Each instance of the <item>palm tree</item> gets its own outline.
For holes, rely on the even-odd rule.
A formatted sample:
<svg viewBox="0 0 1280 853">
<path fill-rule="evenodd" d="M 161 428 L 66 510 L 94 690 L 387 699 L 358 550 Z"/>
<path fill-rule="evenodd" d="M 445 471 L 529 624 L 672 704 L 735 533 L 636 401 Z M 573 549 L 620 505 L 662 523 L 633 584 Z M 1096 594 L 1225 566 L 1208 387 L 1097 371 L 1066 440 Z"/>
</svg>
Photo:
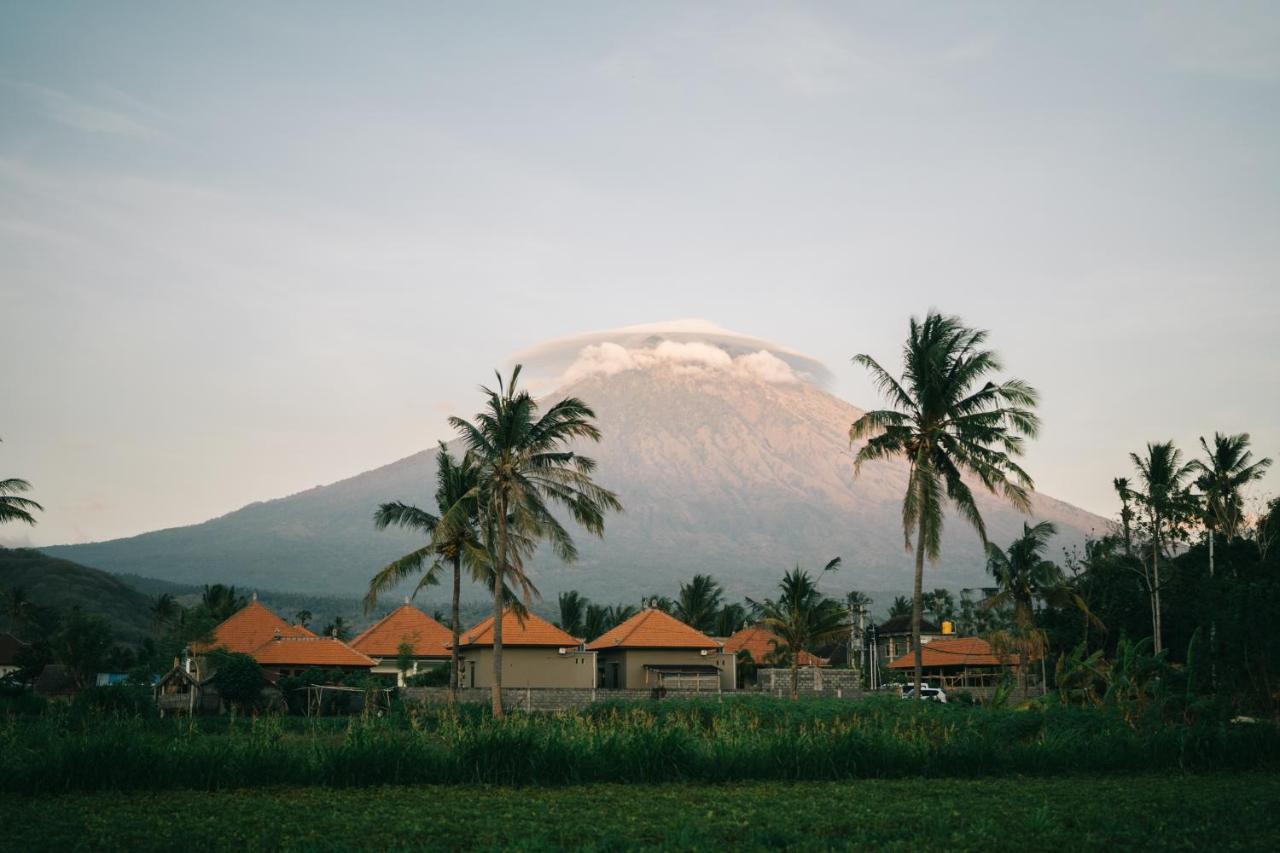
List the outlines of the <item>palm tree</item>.
<svg viewBox="0 0 1280 853">
<path fill-rule="evenodd" d="M 350 636 L 350 626 L 346 621 L 342 615 L 336 615 L 331 623 L 325 626 L 321 635 L 332 637 L 345 642 Z"/>
<path fill-rule="evenodd" d="M 579 398 L 564 398 L 539 415 L 539 405 L 526 391 L 516 390 L 521 367 L 517 364 L 506 383 L 498 373 L 498 390 L 482 388 L 487 397 L 485 408 L 470 421 L 455 417 L 449 418 L 478 466 L 477 483 L 472 492 L 483 517 L 482 531 L 495 576 L 494 603 L 492 708 L 496 718 L 504 715 L 501 701 L 503 592 L 508 578 L 523 585 L 527 580 L 523 567 L 524 549 L 515 536 L 523 536 L 530 547 L 539 540 L 547 539 L 558 556 L 567 563 L 576 559 L 577 549 L 569 532 L 552 513 L 548 504 L 557 504 L 591 534 L 603 536 L 605 513 L 623 509 L 615 494 L 592 481 L 596 462 L 567 448 L 576 440 L 600 441 L 600 432 L 594 422 L 595 413 Z M 454 526 L 466 526 L 465 512 L 449 510 L 439 525 L 447 535 Z"/>
<path fill-rule="evenodd" d="M 176 618 L 181 607 L 173 595 L 169 593 L 161 593 L 153 601 L 150 608 L 154 626 L 158 629 L 163 629 L 172 623 Z"/>
<path fill-rule="evenodd" d="M 1020 654 L 1020 671 L 1025 696 L 1028 690 L 1026 671 L 1031 660 L 1036 657 L 1043 659 L 1046 646 L 1044 634 L 1036 626 L 1036 602 L 1041 601 L 1054 606 L 1074 606 L 1092 618 L 1083 600 L 1070 588 L 1061 569 L 1043 556 L 1049 540 L 1057 531 L 1051 522 L 1045 521 L 1032 526 L 1024 522 L 1022 535 L 1005 552 L 992 542 L 988 544 L 987 570 L 995 579 L 998 591 L 983 604 L 988 610 L 1010 605 L 1013 612 L 1013 644 L 1018 646 Z M 998 637 L 995 646 L 1004 645 Z"/>
<path fill-rule="evenodd" d="M 923 596 L 923 607 L 933 619 L 936 625 L 941 627 L 943 622 L 949 620 L 954 620 L 956 612 L 956 602 L 952 593 L 944 588 L 937 588 Z"/>
<path fill-rule="evenodd" d="M 716 615 L 714 625 L 714 636 L 721 637 L 728 637 L 745 627 L 747 619 L 747 609 L 740 603 L 730 603 L 722 608 Z"/>
<path fill-rule="evenodd" d="M 1151 541 L 1151 568 L 1146 578 L 1151 604 L 1153 632 L 1153 649 L 1158 654 L 1163 648 L 1162 635 L 1161 583 L 1159 569 L 1159 559 L 1162 553 L 1166 534 L 1171 538 L 1176 536 L 1193 509 L 1194 501 L 1185 483 L 1197 470 L 1194 463 L 1183 464 L 1181 451 L 1169 441 L 1160 443 L 1148 443 L 1145 458 L 1131 452 L 1130 457 L 1137 471 L 1143 490 L 1131 492 L 1136 502 L 1146 509 Z"/>
<path fill-rule="evenodd" d="M 901 456 L 909 462 L 908 482 L 902 509 L 904 541 L 909 553 L 914 535 L 915 568 L 912 613 L 912 645 L 915 651 L 914 696 L 922 700 L 922 655 L 920 635 L 924 559 L 939 559 L 944 507 L 948 500 L 976 530 L 984 547 L 987 543 L 986 527 L 964 474 L 974 476 L 987 490 L 1001 495 L 1022 512 L 1030 512 L 1031 477 L 1013 461 L 1023 453 L 1023 437 L 1035 437 L 1040 423 L 1033 411 L 1039 394 L 1024 381 L 1012 378 L 996 384 L 987 377 L 1003 368 L 997 354 L 984 348 L 987 332 L 966 327 L 959 318 L 930 311 L 922 323 L 912 318 L 904 351 L 902 380 L 897 379 L 866 353 L 855 356 L 853 362 L 866 368 L 892 408 L 867 412 L 850 427 L 850 443 L 866 439 L 855 458 L 855 477 L 866 462 Z"/>
<path fill-rule="evenodd" d="M 769 599 L 759 602 L 748 600 L 759 612 L 762 621 L 779 639 L 774 655 L 789 660 L 791 672 L 791 700 L 798 699 L 798 677 L 800 652 L 814 652 L 817 645 L 838 637 L 849 628 L 848 613 L 840 602 L 823 595 L 807 571 L 797 568 L 787 572 L 779 585 L 780 595 L 776 600 Z M 822 569 L 822 573 L 833 571 L 840 565 L 841 559 L 836 557 Z"/>
<path fill-rule="evenodd" d="M 590 602 L 576 591 L 571 590 L 560 594 L 558 600 L 560 618 L 558 623 L 560 628 L 573 637 L 582 637 L 584 611 Z"/>
<path fill-rule="evenodd" d="M 641 598 L 640 609 L 657 609 L 669 615 L 673 613 L 675 606 L 674 602 L 667 596 L 657 595 L 648 595 Z"/>
<path fill-rule="evenodd" d="M 912 602 L 906 596 L 896 596 L 891 603 L 888 614 L 889 618 L 911 615 L 912 609 Z"/>
<path fill-rule="evenodd" d="M 723 588 L 711 575 L 696 574 L 689 583 L 681 585 L 672 613 L 679 620 L 704 633 L 709 633 L 714 630 L 715 622 L 723 597 Z"/>
<path fill-rule="evenodd" d="M 613 620 L 608 606 L 592 603 L 588 603 L 585 609 L 583 623 L 583 637 L 590 639 L 598 638 L 609 630 L 615 624 Z"/>
<path fill-rule="evenodd" d="M 34 511 L 43 511 L 43 507 L 35 501 L 18 495 L 31 489 L 29 482 L 18 478 L 0 479 L 0 524 L 12 521 L 19 521 L 33 526 L 37 523 L 32 513 Z"/>
<path fill-rule="evenodd" d="M 307 609 L 302 609 L 295 614 L 295 619 L 297 624 L 304 628 L 307 628 L 314 615 Z"/>
<path fill-rule="evenodd" d="M 1134 511 L 1131 505 L 1132 495 L 1128 478 L 1113 478 L 1113 487 L 1121 499 L 1121 522 L 1127 556 L 1132 554 L 1132 525 L 1134 518 Z"/>
<path fill-rule="evenodd" d="M 1208 535 L 1209 553 L 1209 575 L 1214 576 L 1214 534 L 1220 530 L 1230 543 L 1238 533 L 1244 519 L 1244 506 L 1243 491 L 1249 484 L 1262 478 L 1272 463 L 1271 459 L 1265 457 L 1254 462 L 1252 453 L 1249 449 L 1250 437 L 1248 433 L 1226 436 L 1216 432 L 1212 449 L 1202 436 L 1199 441 L 1206 454 L 1204 460 L 1194 460 L 1189 464 L 1198 475 L 1196 485 L 1204 495 L 1204 520 Z"/>
<path fill-rule="evenodd" d="M 241 609 L 245 607 L 248 602 L 244 595 L 238 593 L 234 585 L 213 584 L 204 586 L 202 596 L 202 604 L 211 617 L 217 622 L 222 622 Z"/>
<path fill-rule="evenodd" d="M 440 516 L 398 501 L 381 504 L 374 514 L 375 527 L 380 530 L 393 526 L 415 531 L 429 539 L 427 544 L 388 564 L 372 577 L 364 603 L 366 613 L 375 607 L 379 593 L 390 590 L 409 577 L 419 576 L 413 592 L 414 597 L 423 587 L 437 584 L 446 563 L 452 568 L 452 584 L 450 626 L 452 636 L 449 689 L 449 701 L 454 703 L 461 678 L 459 655 L 461 572 L 465 561 L 474 579 L 484 579 L 489 571 L 478 529 L 479 505 L 475 495 L 479 469 L 470 455 L 465 455 L 460 462 L 454 459 L 442 441 L 436 456 L 436 485 L 435 500 Z M 456 506 L 460 521 L 445 531 L 440 529 L 439 518 Z"/>
</svg>

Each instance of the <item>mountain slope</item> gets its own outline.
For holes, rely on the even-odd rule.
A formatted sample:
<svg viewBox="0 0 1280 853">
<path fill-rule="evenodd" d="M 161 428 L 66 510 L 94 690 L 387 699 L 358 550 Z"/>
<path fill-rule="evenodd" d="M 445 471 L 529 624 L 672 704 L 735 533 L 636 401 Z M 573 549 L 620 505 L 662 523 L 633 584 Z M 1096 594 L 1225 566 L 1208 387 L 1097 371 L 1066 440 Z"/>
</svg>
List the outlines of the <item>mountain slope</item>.
<svg viewBox="0 0 1280 853">
<path fill-rule="evenodd" d="M 86 612 L 102 617 L 111 627 L 117 640 L 126 643 L 137 643 L 151 634 L 150 600 L 147 596 L 108 573 L 63 559 L 57 559 L 31 549 L 0 549 L 0 587 L 22 589 L 28 599 L 38 605 L 63 610 L 78 606 Z"/>
<path fill-rule="evenodd" d="M 535 580 L 546 597 L 572 587 L 600 601 L 632 600 L 646 593 L 674 594 L 676 584 L 697 572 L 711 572 L 736 596 L 765 594 L 794 563 L 815 567 L 837 554 L 845 559 L 839 587 L 870 589 L 904 588 L 910 585 L 911 558 L 904 550 L 899 513 L 907 469 L 900 460 L 867 466 L 855 482 L 846 430 L 862 411 L 806 381 L 820 370 L 790 350 L 756 350 L 750 339 L 683 332 L 679 337 L 647 333 L 619 338 L 626 346 L 597 338 L 583 348 L 570 341 L 553 352 L 568 383 L 555 393 L 579 395 L 597 411 L 604 441 L 582 450 L 598 459 L 597 481 L 617 491 L 627 511 L 609 519 L 603 542 L 579 535 L 581 558 L 574 566 L 559 565 L 543 553 L 535 562 Z M 355 477 L 281 499 L 252 505 L 205 523 L 110 542 L 49 548 L 45 551 L 112 569 L 192 584 L 217 581 L 278 589 L 340 594 L 360 593 L 372 572 L 416 543 L 411 535 L 373 530 L 373 507 L 388 499 L 427 502 L 433 479 L 433 453 L 425 451 Z M 957 587 L 984 584 L 983 554 L 975 532 L 956 518 L 948 518 L 941 565 L 927 569 L 927 585 Z M 1053 520 L 1063 532 L 1055 546 L 1075 543 L 1106 524 L 1101 518 L 1042 495 L 1036 497 L 1034 518 Z M 1023 516 L 976 488 L 992 540 L 1004 544 L 1020 532 Z"/>
</svg>

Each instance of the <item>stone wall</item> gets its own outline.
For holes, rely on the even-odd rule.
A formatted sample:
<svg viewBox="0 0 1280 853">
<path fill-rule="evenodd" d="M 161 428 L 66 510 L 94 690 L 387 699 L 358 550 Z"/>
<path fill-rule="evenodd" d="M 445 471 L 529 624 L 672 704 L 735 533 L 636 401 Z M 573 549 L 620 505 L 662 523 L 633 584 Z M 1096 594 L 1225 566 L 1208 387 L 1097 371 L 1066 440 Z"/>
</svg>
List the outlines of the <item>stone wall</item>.
<svg viewBox="0 0 1280 853">
<path fill-rule="evenodd" d="M 584 707 L 597 702 L 655 700 L 654 690 L 645 689 L 528 688 L 503 688 L 503 707 L 510 710 L 557 711 Z M 448 700 L 448 689 L 441 687 L 411 687 L 400 690 L 400 696 L 405 702 L 434 705 L 445 704 Z M 681 690 L 667 690 L 662 694 L 662 698 L 731 698 L 745 694 L 732 692 Z M 463 703 L 487 703 L 491 701 L 491 691 L 486 688 L 465 688 L 458 691 L 458 700 Z"/>
<path fill-rule="evenodd" d="M 818 695 L 843 698 L 860 698 L 863 693 L 858 673 L 851 669 L 803 667 L 798 670 L 798 692 L 807 695 Z M 790 668 L 760 668 L 756 675 L 756 691 L 776 695 L 789 695 L 792 675 Z"/>
</svg>

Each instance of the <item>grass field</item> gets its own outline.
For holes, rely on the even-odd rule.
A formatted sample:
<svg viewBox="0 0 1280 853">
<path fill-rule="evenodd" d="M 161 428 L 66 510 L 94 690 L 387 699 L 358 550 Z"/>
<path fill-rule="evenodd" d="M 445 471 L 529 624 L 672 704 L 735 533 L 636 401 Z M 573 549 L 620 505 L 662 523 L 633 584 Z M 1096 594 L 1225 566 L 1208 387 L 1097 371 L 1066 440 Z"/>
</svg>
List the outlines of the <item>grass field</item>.
<svg viewBox="0 0 1280 853">
<path fill-rule="evenodd" d="M 0 796 L 0 847 L 17 850 L 164 849 L 216 850 L 394 848 L 473 849 L 624 849 L 640 847 L 747 850 L 765 848 L 822 849 L 853 846 L 903 850 L 1124 849 L 1280 850 L 1280 774 L 1248 773 L 1162 776 L 1035 778 L 992 780 L 872 780 L 840 782 L 572 786 L 552 789 L 460 786 L 383 787 L 358 789 L 280 788 L 216 792 L 100 793 L 34 797 Z"/>
</svg>

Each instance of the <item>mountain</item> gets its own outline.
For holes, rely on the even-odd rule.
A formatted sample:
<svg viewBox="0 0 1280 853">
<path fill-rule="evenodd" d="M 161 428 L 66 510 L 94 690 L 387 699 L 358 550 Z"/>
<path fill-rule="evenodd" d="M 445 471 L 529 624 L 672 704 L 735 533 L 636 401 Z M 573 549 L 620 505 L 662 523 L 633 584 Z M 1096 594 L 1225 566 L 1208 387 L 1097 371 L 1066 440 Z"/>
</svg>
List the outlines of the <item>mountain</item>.
<svg viewBox="0 0 1280 853">
<path fill-rule="evenodd" d="M 39 606 L 65 610 L 78 606 L 85 612 L 102 617 L 111 627 L 116 640 L 134 645 L 152 634 L 149 597 L 109 573 L 63 559 L 54 558 L 32 549 L 0 549 L 0 587 L 22 590 L 28 599 Z"/>
<path fill-rule="evenodd" d="M 565 567 L 543 552 L 534 563 L 535 581 L 547 599 L 570 587 L 600 601 L 634 600 L 645 593 L 674 594 L 677 584 L 697 572 L 715 574 L 733 597 L 764 594 L 794 565 L 819 566 L 837 554 L 845 561 L 835 588 L 900 589 L 910 586 L 911 556 L 904 551 L 899 514 L 907 468 L 900 460 L 868 465 L 855 482 L 846 431 L 862 410 L 822 390 L 825 367 L 792 350 L 698 324 L 635 328 L 553 342 L 521 355 L 530 365 L 533 387 L 557 387 L 549 398 L 572 393 L 597 411 L 604 441 L 583 450 L 598 459 L 597 480 L 618 493 L 627 511 L 608 520 L 603 541 L 579 535 L 580 561 Z M 48 548 L 44 551 L 105 567 L 185 583 L 222 582 L 279 589 L 350 595 L 361 591 L 374 570 L 415 545 L 410 534 L 374 531 L 370 518 L 377 503 L 397 498 L 426 504 L 433 479 L 433 451 L 425 451 L 340 482 L 247 507 L 205 523 L 108 542 Z M 947 520 L 941 564 L 926 569 L 926 585 L 956 588 L 985 584 L 984 557 L 975 532 L 953 516 Z M 1044 495 L 1036 496 L 1033 518 L 1054 521 L 1061 532 L 1055 547 L 1080 543 L 1089 531 L 1104 529 L 1104 519 Z M 992 541 L 1004 544 L 1019 534 L 1025 517 L 976 488 Z"/>
</svg>

